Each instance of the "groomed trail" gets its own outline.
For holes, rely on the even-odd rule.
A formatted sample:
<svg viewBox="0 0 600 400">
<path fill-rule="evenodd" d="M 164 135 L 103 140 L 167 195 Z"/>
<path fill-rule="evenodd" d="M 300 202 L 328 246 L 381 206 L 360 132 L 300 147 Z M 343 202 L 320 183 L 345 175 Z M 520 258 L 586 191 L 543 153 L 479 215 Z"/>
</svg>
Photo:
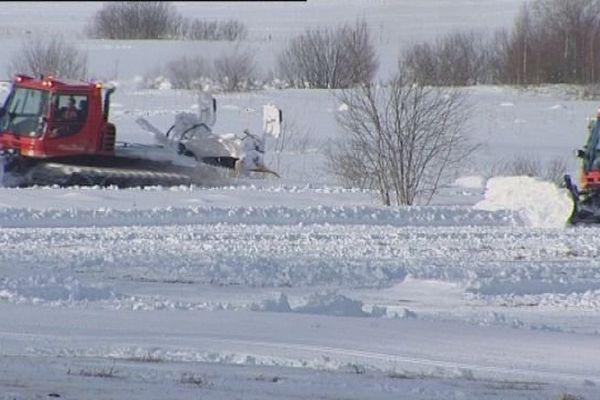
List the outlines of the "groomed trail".
<svg viewBox="0 0 600 400">
<path fill-rule="evenodd" d="M 188 187 L 120 190 L 92 188 L 0 189 L 0 311 L 8 322 L 0 328 L 2 399 L 29 399 L 53 393 L 65 398 L 163 398 L 177 392 L 178 398 L 192 398 L 198 394 L 225 400 L 246 393 L 245 398 L 293 398 L 318 395 L 333 399 L 341 386 L 347 398 L 403 399 L 490 398 L 556 399 L 562 393 L 577 393 L 592 399 L 599 383 L 600 250 L 588 240 L 600 231 L 596 228 L 538 226 L 526 215 L 514 201 L 499 200 L 490 194 L 475 206 L 376 207 L 369 192 L 327 187 L 246 186 L 212 189 Z"/>
</svg>

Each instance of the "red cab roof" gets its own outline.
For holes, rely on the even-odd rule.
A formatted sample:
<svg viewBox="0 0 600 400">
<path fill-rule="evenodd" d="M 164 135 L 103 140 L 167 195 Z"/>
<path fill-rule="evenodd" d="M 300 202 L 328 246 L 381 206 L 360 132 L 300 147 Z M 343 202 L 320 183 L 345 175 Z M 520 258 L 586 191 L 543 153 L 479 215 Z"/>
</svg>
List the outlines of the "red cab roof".
<svg viewBox="0 0 600 400">
<path fill-rule="evenodd" d="M 96 87 L 96 83 L 87 82 L 67 79 L 58 79 L 51 76 L 36 78 L 26 75 L 15 75 L 14 81 L 18 86 L 30 88 L 34 89 L 47 90 L 51 88 L 61 88 L 75 90 L 88 90 L 91 88 Z"/>
</svg>

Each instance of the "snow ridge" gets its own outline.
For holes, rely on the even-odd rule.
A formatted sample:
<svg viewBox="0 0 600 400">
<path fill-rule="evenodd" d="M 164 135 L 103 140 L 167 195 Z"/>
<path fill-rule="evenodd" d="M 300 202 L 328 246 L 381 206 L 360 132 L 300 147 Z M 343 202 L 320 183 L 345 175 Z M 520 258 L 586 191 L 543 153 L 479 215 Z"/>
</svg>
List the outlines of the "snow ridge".
<svg viewBox="0 0 600 400">
<path fill-rule="evenodd" d="M 56 209 L 6 208 L 0 209 L 0 227 L 5 228 L 113 226 L 125 226 L 136 225 L 147 226 L 187 224 L 191 225 L 210 224 L 285 225 L 310 224 L 356 225 L 426 226 L 518 226 L 524 223 L 517 213 L 505 210 L 489 211 L 457 206 L 441 207 L 424 206 L 399 208 L 380 208 L 365 206 L 314 206 L 301 209 L 282 206 L 252 207 L 253 206 L 225 208 L 198 206 L 189 207 L 118 210 L 109 208 L 100 208 L 95 210 L 69 209 Z"/>
</svg>

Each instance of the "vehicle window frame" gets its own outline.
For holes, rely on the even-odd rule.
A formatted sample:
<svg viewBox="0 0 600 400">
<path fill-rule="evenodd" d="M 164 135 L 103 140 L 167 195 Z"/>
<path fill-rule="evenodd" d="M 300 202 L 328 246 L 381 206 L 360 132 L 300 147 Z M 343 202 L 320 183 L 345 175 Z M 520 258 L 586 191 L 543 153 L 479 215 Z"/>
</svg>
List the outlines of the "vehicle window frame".
<svg viewBox="0 0 600 400">
<path fill-rule="evenodd" d="M 88 115 L 87 109 L 89 109 L 89 98 L 88 94 L 68 93 L 59 93 L 61 92 L 52 94 L 50 102 L 52 104 L 52 108 L 48 130 L 48 135 L 51 139 L 68 137 L 76 135 L 80 133 L 85 125 Z M 78 114 L 77 118 L 71 119 L 63 119 L 61 114 L 63 113 L 68 105 L 71 98 L 75 99 L 75 105 Z M 86 111 L 82 114 L 77 106 L 82 101 L 86 101 Z"/>
<path fill-rule="evenodd" d="M 15 87 L 7 98 L 3 107 L 4 113 L 0 121 L 0 130 L 12 133 L 18 136 L 22 136 L 37 137 L 43 135 L 43 122 L 48 110 L 48 104 L 50 97 L 48 92 L 40 89 Z M 23 112 L 25 111 L 35 111 L 33 112 Z M 36 100 L 35 96 L 39 96 Z"/>
</svg>

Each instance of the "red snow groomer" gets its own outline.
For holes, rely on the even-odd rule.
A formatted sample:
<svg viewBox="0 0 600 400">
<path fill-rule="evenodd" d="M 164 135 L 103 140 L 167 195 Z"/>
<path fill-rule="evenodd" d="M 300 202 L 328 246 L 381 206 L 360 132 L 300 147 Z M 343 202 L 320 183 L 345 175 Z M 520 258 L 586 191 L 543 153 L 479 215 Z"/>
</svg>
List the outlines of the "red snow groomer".
<svg viewBox="0 0 600 400">
<path fill-rule="evenodd" d="M 68 186 L 73 185 L 115 185 L 120 187 L 162 185 L 168 186 L 201 182 L 202 178 L 195 176 L 194 164 L 205 159 L 196 159 L 192 153 L 184 149 L 181 153 L 187 156 L 175 161 L 172 153 L 157 146 L 118 142 L 115 125 L 108 121 L 111 95 L 116 87 L 105 87 L 99 83 L 55 79 L 50 76 L 35 78 L 25 75 L 17 75 L 12 82 L 11 89 L 0 112 L 0 134 L 1 184 L 9 186 L 52 185 Z M 230 157 L 206 157 L 210 164 L 231 168 L 237 159 Z"/>
</svg>

